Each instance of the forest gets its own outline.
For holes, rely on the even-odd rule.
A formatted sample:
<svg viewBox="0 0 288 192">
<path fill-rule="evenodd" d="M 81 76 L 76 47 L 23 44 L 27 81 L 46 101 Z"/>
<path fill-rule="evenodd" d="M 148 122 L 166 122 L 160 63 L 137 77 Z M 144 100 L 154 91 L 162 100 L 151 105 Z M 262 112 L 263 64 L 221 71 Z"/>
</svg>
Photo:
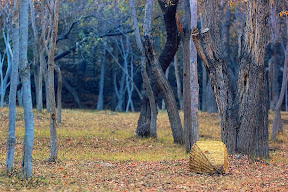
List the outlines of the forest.
<svg viewBox="0 0 288 192">
<path fill-rule="evenodd" d="M 288 190 L 288 142 L 287 128 L 288 122 L 288 89 L 287 85 L 288 49 L 288 0 L 280 0 L 138 0 L 0 0 L 0 165 L 0 190 L 15 190 L 90 191 L 190 191 L 239 190 L 243 185 L 246 190 Z M 225 174 L 197 174 L 189 169 L 193 146 L 200 141 L 223 141 L 229 155 L 229 165 Z"/>
</svg>

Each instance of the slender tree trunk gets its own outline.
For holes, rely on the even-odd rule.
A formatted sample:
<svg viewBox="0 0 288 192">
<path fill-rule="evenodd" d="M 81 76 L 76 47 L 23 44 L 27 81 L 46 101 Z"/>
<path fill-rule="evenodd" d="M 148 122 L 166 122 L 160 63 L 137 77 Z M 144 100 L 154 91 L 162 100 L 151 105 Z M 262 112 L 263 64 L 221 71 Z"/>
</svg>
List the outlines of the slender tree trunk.
<svg viewBox="0 0 288 192">
<path fill-rule="evenodd" d="M 214 93 L 212 89 L 211 84 L 209 80 L 210 79 L 208 79 L 205 91 L 207 102 L 206 100 L 207 104 L 207 112 L 210 113 L 216 113 L 217 111 L 217 105 L 216 105 Z"/>
<path fill-rule="evenodd" d="M 55 65 L 55 70 L 57 74 L 58 78 L 57 95 L 57 123 L 61 123 L 62 111 L 62 78 L 63 80 L 61 70 L 59 66 Z"/>
<path fill-rule="evenodd" d="M 177 94 L 180 107 L 180 110 L 183 110 L 183 104 L 182 93 L 182 89 L 181 82 L 179 74 L 179 68 L 177 56 L 177 52 L 174 57 L 174 65 L 175 75 L 177 87 Z"/>
<path fill-rule="evenodd" d="M 272 50 L 272 56 L 269 62 L 269 86 L 270 104 L 270 109 L 274 111 L 276 107 L 278 101 L 279 93 L 279 86 L 278 77 L 279 75 L 277 53 L 276 54 L 275 50 Z M 272 49 L 276 49 L 276 45 L 274 45 Z"/>
<path fill-rule="evenodd" d="M 28 16 L 29 0 L 22 0 L 21 5 L 19 21 L 20 25 L 20 40 L 19 47 L 20 51 L 19 60 L 19 64 L 23 93 L 24 117 L 25 123 L 25 130 L 23 146 L 22 169 L 22 177 L 25 179 L 32 176 L 32 154 L 34 134 L 33 116 L 32 105 L 31 87 L 30 76 L 30 67 L 27 60 L 28 36 Z"/>
<path fill-rule="evenodd" d="M 99 89 L 97 103 L 97 110 L 103 110 L 103 94 L 104 88 L 105 72 L 105 68 L 106 52 L 106 48 L 103 48 L 102 56 L 101 61 L 101 71 L 99 85 Z M 103 46 L 105 46 L 104 44 Z"/>
<path fill-rule="evenodd" d="M 282 83 L 281 90 L 280 94 L 279 99 L 275 108 L 274 117 L 272 127 L 272 133 L 271 137 L 274 141 L 276 139 L 277 131 L 282 131 L 282 127 L 281 112 L 281 108 L 284 97 L 285 91 L 287 88 L 287 75 L 288 71 L 287 67 L 288 63 L 288 42 L 286 42 L 285 57 L 283 73 Z M 286 30 L 288 33 L 288 19 L 286 16 Z"/>
<path fill-rule="evenodd" d="M 184 143 L 183 131 L 181 122 L 177 107 L 177 104 L 171 87 L 169 83 L 165 77 L 163 70 L 159 64 L 168 58 L 162 58 L 161 55 L 165 53 L 162 52 L 161 54 L 159 58 L 159 62 L 155 54 L 154 48 L 152 44 L 151 29 L 152 4 L 151 0 L 146 1 L 145 13 L 145 20 L 143 28 L 144 44 L 143 42 L 146 57 L 149 65 L 151 69 L 151 72 L 155 80 L 156 85 L 159 89 L 160 93 L 164 99 L 166 106 L 171 127 L 174 140 L 174 142 L 180 144 Z M 176 10 L 178 1 L 170 3 L 166 6 L 172 6 Z M 158 1 L 162 9 L 166 5 L 162 1 Z M 173 59 L 176 51 L 172 54 L 172 59 Z M 176 19 L 175 24 L 176 26 Z"/>
<path fill-rule="evenodd" d="M 9 125 L 8 130 L 7 145 L 6 170 L 7 172 L 11 172 L 13 167 L 14 154 L 15 148 L 15 132 L 16 110 L 16 97 L 17 87 L 18 77 L 19 55 L 19 13 L 21 2 L 21 0 L 16 0 L 14 3 L 14 10 L 12 19 L 13 45 L 13 55 L 12 68 L 10 84 L 9 105 Z"/>
<path fill-rule="evenodd" d="M 184 122 L 184 128 L 185 140 L 186 152 L 188 153 L 194 143 L 198 140 L 199 136 L 198 129 L 198 116 L 197 118 L 198 110 L 198 95 L 199 91 L 197 69 L 197 52 L 195 48 L 194 44 L 191 39 L 191 26 L 196 27 L 197 25 L 197 1 L 189 0 L 191 1 L 185 1 L 185 19 L 183 31 L 184 32 L 183 43 L 183 88 Z"/>
<path fill-rule="evenodd" d="M 165 72 L 165 77 L 169 83 L 169 73 L 170 65 Z M 166 109 L 165 104 L 164 98 L 163 100 L 162 98 L 161 110 L 165 110 Z"/>
<path fill-rule="evenodd" d="M 49 110 L 50 114 L 50 154 L 49 161 L 56 161 L 57 159 L 57 155 L 58 151 L 57 146 L 57 142 L 56 121 L 56 105 L 55 100 L 54 79 L 54 72 L 55 68 L 54 57 L 55 53 L 56 41 L 58 29 L 58 23 L 59 9 L 61 0 L 56 0 L 49 5 L 52 5 L 53 9 L 53 15 L 50 16 L 50 23 L 52 28 L 51 35 L 50 44 L 51 42 L 48 58 L 48 82 L 49 100 L 50 106 Z"/>
</svg>

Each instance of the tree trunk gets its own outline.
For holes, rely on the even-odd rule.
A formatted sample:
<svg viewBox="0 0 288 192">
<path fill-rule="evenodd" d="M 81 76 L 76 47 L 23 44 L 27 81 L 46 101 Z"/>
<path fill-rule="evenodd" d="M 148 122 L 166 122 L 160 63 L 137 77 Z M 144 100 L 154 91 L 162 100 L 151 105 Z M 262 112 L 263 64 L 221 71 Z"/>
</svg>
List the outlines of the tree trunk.
<svg viewBox="0 0 288 192">
<path fill-rule="evenodd" d="M 179 67 L 178 63 L 177 52 L 174 57 L 174 65 L 175 75 L 177 87 L 177 94 L 180 107 L 180 110 L 183 110 L 183 104 L 182 93 L 182 89 L 181 82 L 179 74 Z"/>
<path fill-rule="evenodd" d="M 106 54 L 106 50 L 104 47 L 103 50 L 101 57 L 102 57 L 101 60 L 101 71 L 99 85 L 99 89 L 97 101 L 97 110 L 103 110 L 103 94 L 104 88 L 105 72 L 105 66 Z M 104 44 L 103 46 L 105 46 Z"/>
<path fill-rule="evenodd" d="M 174 142 L 180 144 L 184 143 L 183 131 L 181 122 L 177 107 L 177 104 L 171 87 L 169 83 L 165 77 L 163 70 L 161 67 L 160 63 L 165 63 L 166 65 L 167 57 L 171 56 L 171 53 L 167 54 L 162 52 L 158 60 L 155 54 L 154 48 L 152 44 L 151 30 L 152 0 L 146 1 L 145 14 L 145 20 L 143 30 L 144 41 L 143 45 L 148 63 L 151 69 L 151 72 L 155 81 L 156 85 L 159 89 L 160 93 L 165 101 L 169 119 L 171 126 Z M 158 1 L 160 5 L 161 9 L 165 9 L 170 6 L 174 11 L 174 19 L 177 7 L 178 1 L 167 4 L 161 1 Z M 171 61 L 174 57 L 176 50 L 172 56 Z M 168 15 L 164 15 L 164 17 L 168 17 Z M 175 27 L 176 26 L 176 18 L 175 21 Z M 166 57 L 160 57 L 165 55 Z M 166 66 L 169 66 L 170 62 L 169 64 Z M 177 31 L 177 26 L 176 28 Z M 165 52 L 165 47 L 164 50 Z"/>
<path fill-rule="evenodd" d="M 222 140 L 226 145 L 229 153 L 235 153 L 236 147 L 236 130 L 238 126 L 237 105 L 234 105 L 234 94 L 231 80 L 228 74 L 227 64 L 225 63 L 221 40 L 220 31 L 220 15 L 219 5 L 217 0 L 206 0 L 202 2 L 204 10 L 203 17 L 203 24 L 202 28 L 201 35 L 199 35 L 198 29 L 194 28 L 192 35 L 197 51 L 202 60 L 207 72 L 209 75 L 210 80 L 215 97 L 218 108 L 219 117 L 220 117 L 221 132 L 221 136 Z"/>
<path fill-rule="evenodd" d="M 48 82 L 49 100 L 50 106 L 49 110 L 50 116 L 50 154 L 49 161 L 51 161 L 55 162 L 57 159 L 57 152 L 58 154 L 57 146 L 57 142 L 56 121 L 56 105 L 55 100 L 54 79 L 54 72 L 55 68 L 54 57 L 55 53 L 56 41 L 58 30 L 58 23 L 59 9 L 61 0 L 55 0 L 50 5 L 54 8 L 53 11 L 53 15 L 50 15 L 50 23 L 52 28 L 50 40 L 50 48 L 48 56 Z"/>
<path fill-rule="evenodd" d="M 279 91 L 279 86 L 278 77 L 279 75 L 277 53 L 273 50 L 272 52 L 272 56 L 269 62 L 269 86 L 270 104 L 270 109 L 274 111 L 278 101 Z M 273 46 L 271 49 L 276 49 L 276 46 Z"/>
<path fill-rule="evenodd" d="M 169 73 L 170 65 L 165 72 L 165 77 L 169 83 Z M 165 104 L 164 98 L 163 100 L 162 98 L 161 109 L 161 110 L 165 110 L 166 109 Z"/>
<path fill-rule="evenodd" d="M 15 146 L 16 139 L 15 138 L 15 132 L 16 110 L 16 97 L 17 87 L 18 77 L 19 55 L 19 13 L 21 2 L 21 0 L 16 0 L 14 3 L 14 10 L 12 20 L 12 26 L 13 38 L 12 36 L 13 44 L 13 53 L 12 68 L 10 84 L 9 105 L 9 122 L 8 131 L 7 144 L 6 142 L 7 148 L 6 169 L 7 174 L 8 173 L 12 171 L 13 165 Z"/>
<path fill-rule="evenodd" d="M 237 137 L 237 150 L 240 152 L 259 157 L 269 157 L 268 136 L 268 95 L 266 81 L 265 66 L 264 62 L 265 48 L 267 41 L 267 33 L 264 33 L 268 27 L 269 9 L 269 1 L 263 0 L 254 0 L 246 3 L 247 4 L 246 19 L 246 23 L 242 39 L 241 48 L 239 61 L 238 74 L 237 91 L 239 99 L 239 118 L 241 123 Z"/>
<path fill-rule="evenodd" d="M 280 94 L 279 99 L 275 108 L 274 117 L 272 127 L 272 134 L 271 136 L 272 140 L 275 140 L 278 131 L 282 131 L 282 127 L 281 112 L 281 108 L 284 97 L 285 91 L 287 88 L 287 75 L 288 71 L 287 67 L 288 63 L 288 42 L 286 42 L 285 57 L 283 73 L 282 83 L 281 90 Z M 288 19 L 286 16 L 286 30 L 288 33 Z"/>
<path fill-rule="evenodd" d="M 25 123 L 25 132 L 23 145 L 22 168 L 21 176 L 25 179 L 32 176 L 32 154 L 34 134 L 33 116 L 32 105 L 31 87 L 30 76 L 30 67 L 27 60 L 28 36 L 28 16 L 29 0 L 22 0 L 21 5 L 19 20 L 20 26 L 20 40 L 19 47 L 20 51 L 19 60 L 19 64 L 23 93 L 24 117 Z"/>
<path fill-rule="evenodd" d="M 145 90 L 146 94 L 141 100 L 141 108 L 140 115 L 138 121 L 138 125 L 135 134 L 139 136 L 146 137 L 150 136 L 156 138 L 157 136 L 157 131 L 156 127 L 157 119 L 157 111 L 156 104 L 152 88 L 151 86 L 149 77 L 147 73 L 146 66 L 145 52 L 142 44 L 139 29 L 138 24 L 135 7 L 134 2 L 134 0 L 130 0 L 129 3 L 132 16 L 132 19 L 135 31 L 135 37 L 137 45 L 138 48 L 142 55 L 141 60 L 141 74 L 143 81 L 143 86 Z M 149 19 L 148 17 L 146 18 L 145 16 L 145 19 Z"/>
<path fill-rule="evenodd" d="M 214 93 L 212 89 L 211 84 L 209 80 L 209 78 L 206 85 L 206 87 L 205 91 L 207 102 L 206 100 L 207 104 L 207 112 L 210 113 L 217 113 L 217 105 L 216 105 Z"/>
<path fill-rule="evenodd" d="M 58 78 L 57 95 L 57 123 L 61 123 L 62 111 L 62 81 L 63 83 L 62 78 L 63 80 L 61 70 L 59 66 L 55 65 L 55 70 L 57 74 Z"/>
</svg>

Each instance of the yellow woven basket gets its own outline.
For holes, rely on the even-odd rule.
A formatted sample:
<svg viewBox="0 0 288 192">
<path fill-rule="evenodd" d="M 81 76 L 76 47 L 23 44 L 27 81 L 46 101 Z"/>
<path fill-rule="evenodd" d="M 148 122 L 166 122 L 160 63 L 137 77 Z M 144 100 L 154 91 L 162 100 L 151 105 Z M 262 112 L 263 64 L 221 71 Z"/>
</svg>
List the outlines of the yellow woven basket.
<svg viewBox="0 0 288 192">
<path fill-rule="evenodd" d="M 228 154 L 227 149 L 224 143 L 220 141 L 198 141 L 192 146 L 189 159 L 189 166 L 191 171 L 198 173 L 223 173 L 227 170 L 228 164 Z"/>
</svg>

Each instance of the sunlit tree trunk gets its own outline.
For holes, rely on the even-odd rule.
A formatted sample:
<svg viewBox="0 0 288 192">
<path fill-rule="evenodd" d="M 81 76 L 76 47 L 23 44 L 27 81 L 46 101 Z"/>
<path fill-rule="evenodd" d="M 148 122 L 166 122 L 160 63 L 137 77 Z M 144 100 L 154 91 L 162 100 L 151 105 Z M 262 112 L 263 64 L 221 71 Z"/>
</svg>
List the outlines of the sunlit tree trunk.
<svg viewBox="0 0 288 192">
<path fill-rule="evenodd" d="M 21 4 L 20 15 L 20 41 L 19 46 L 20 50 L 19 61 L 19 66 L 20 72 L 23 91 L 24 118 L 25 122 L 25 131 L 23 145 L 22 170 L 22 177 L 25 179 L 32 176 L 32 152 L 33 146 L 34 132 L 32 104 L 31 88 L 30 73 L 30 67 L 27 60 L 28 36 L 28 16 L 29 0 L 22 0 Z"/>
<path fill-rule="evenodd" d="M 12 29 L 13 53 L 12 68 L 10 84 L 9 105 L 9 120 L 8 131 L 7 144 L 6 142 L 7 147 L 6 168 L 6 172 L 11 172 L 13 167 L 14 154 L 15 148 L 15 132 L 16 110 L 16 95 L 18 78 L 19 54 L 19 13 L 21 2 L 21 0 L 16 0 L 14 3 L 14 10 L 12 18 Z"/>
</svg>

